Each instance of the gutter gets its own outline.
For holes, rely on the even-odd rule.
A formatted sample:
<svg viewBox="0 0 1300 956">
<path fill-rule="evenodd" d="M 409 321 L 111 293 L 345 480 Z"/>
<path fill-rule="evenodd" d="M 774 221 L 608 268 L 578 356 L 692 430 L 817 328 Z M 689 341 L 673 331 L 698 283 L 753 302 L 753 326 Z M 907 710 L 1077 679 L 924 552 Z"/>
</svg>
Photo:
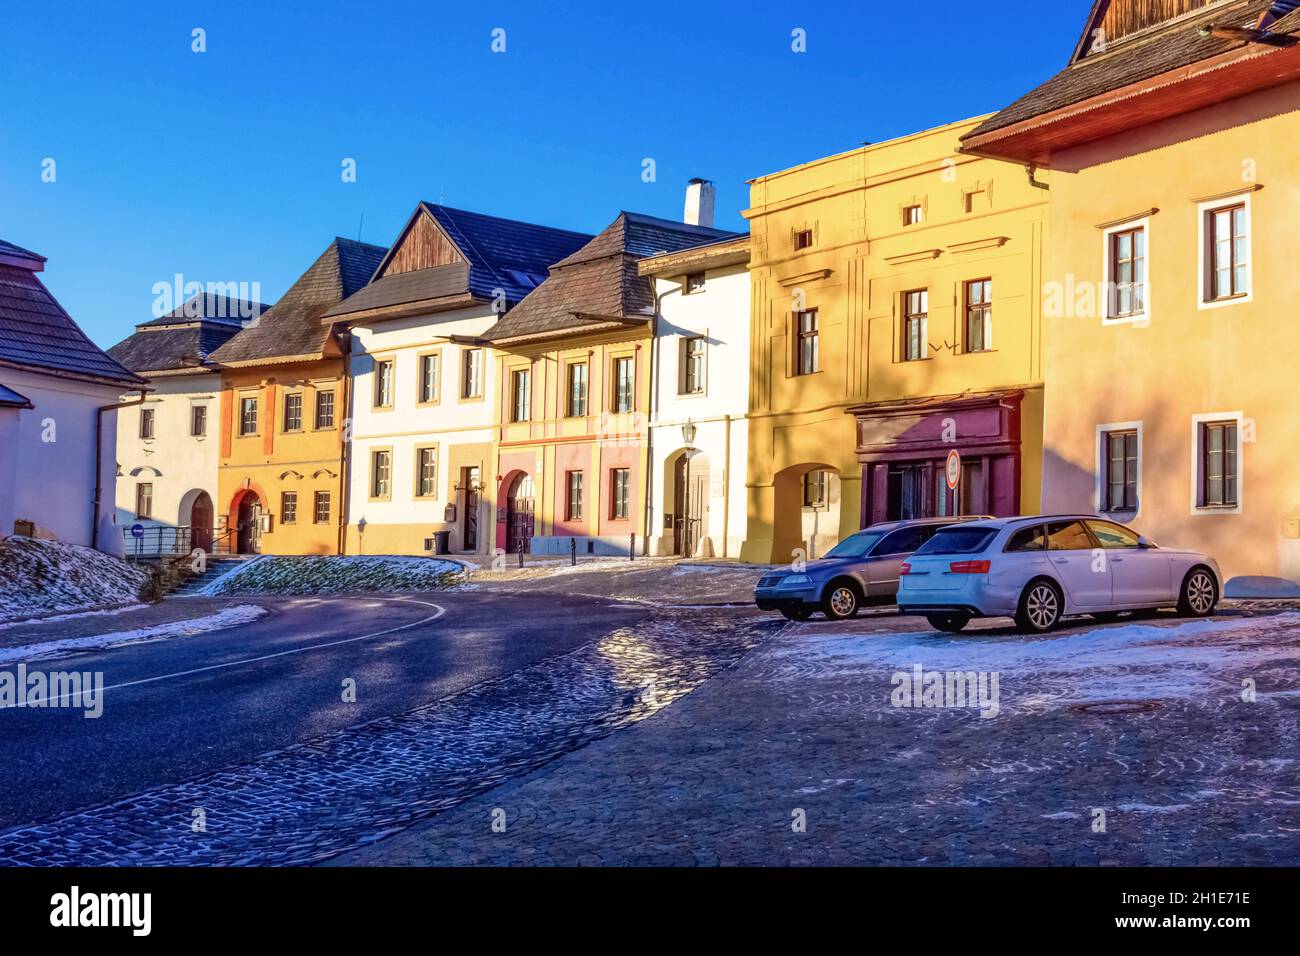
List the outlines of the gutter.
<svg viewBox="0 0 1300 956">
<path fill-rule="evenodd" d="M 650 320 L 651 336 L 651 360 L 652 364 L 650 412 L 650 426 L 647 430 L 647 451 L 646 492 L 644 506 L 645 533 L 643 535 L 643 547 L 648 557 L 649 551 L 649 539 L 652 532 L 660 530 L 651 528 L 652 508 L 654 481 L 654 459 L 653 455 L 654 435 L 659 417 L 660 375 L 661 369 L 659 323 L 661 315 L 661 303 L 666 296 L 675 292 L 679 294 L 685 285 L 684 277 L 681 283 L 660 293 L 655 293 L 653 313 Z M 652 289 L 655 279 L 651 277 Z"/>
<path fill-rule="evenodd" d="M 96 411 L 95 458 L 95 485 L 93 499 L 92 524 L 90 540 L 92 549 L 98 550 L 98 524 L 100 519 L 102 496 L 102 451 L 103 417 L 105 412 L 142 405 L 147 399 L 148 388 L 140 388 L 140 396 L 137 400 L 120 402 L 99 407 Z"/>
<path fill-rule="evenodd" d="M 349 493 L 352 456 L 348 453 L 351 442 L 352 407 L 354 392 L 350 360 L 352 353 L 353 334 L 349 330 L 338 336 L 342 341 L 342 381 L 343 395 L 342 409 L 344 416 L 340 424 L 340 501 L 339 510 L 340 522 L 337 544 L 337 553 L 341 556 L 346 554 L 347 530 L 350 519 L 350 497 Z M 348 432 L 345 438 L 344 429 Z"/>
</svg>

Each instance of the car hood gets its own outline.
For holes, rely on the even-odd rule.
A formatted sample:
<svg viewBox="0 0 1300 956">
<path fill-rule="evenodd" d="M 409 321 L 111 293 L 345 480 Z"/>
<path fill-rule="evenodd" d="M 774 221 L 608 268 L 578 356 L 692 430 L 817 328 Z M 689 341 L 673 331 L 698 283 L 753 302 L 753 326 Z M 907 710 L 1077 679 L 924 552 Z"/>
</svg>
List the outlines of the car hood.
<svg viewBox="0 0 1300 956">
<path fill-rule="evenodd" d="M 779 573 L 783 576 L 795 573 L 802 573 L 814 576 L 821 574 L 833 573 L 849 566 L 865 564 L 869 559 L 865 558 L 824 558 L 808 561 L 804 571 L 799 572 L 787 569 Z"/>
</svg>

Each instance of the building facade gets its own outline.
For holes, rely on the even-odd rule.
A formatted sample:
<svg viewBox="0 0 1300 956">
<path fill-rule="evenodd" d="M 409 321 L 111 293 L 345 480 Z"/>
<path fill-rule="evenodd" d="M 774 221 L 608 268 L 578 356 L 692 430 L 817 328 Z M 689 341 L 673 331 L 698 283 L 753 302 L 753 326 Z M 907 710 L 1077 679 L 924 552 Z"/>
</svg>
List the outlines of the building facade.
<svg viewBox="0 0 1300 956">
<path fill-rule="evenodd" d="M 653 327 L 652 402 L 650 416 L 650 466 L 647 478 L 649 550 L 654 555 L 736 558 L 744 538 L 747 518 L 745 486 L 748 446 L 748 373 L 750 309 L 749 240 L 745 235 L 646 258 L 638 263 L 639 275 L 652 277 L 658 310 Z"/>
<path fill-rule="evenodd" d="M 136 391 L 135 403 L 143 400 L 148 384 L 94 345 L 38 278 L 46 263 L 45 257 L 0 239 L 0 449 L 0 536 L 16 533 L 46 537 L 116 553 L 123 549 L 122 529 L 115 521 L 117 414 L 124 390 Z"/>
<path fill-rule="evenodd" d="M 638 275 L 637 262 L 648 255 L 676 250 L 732 236 L 713 228 L 624 212 L 594 239 L 550 268 L 549 278 L 484 334 L 497 354 L 498 373 L 495 397 L 497 466 L 495 541 L 506 552 L 568 553 L 575 545 L 580 554 L 623 554 L 646 551 L 650 397 L 653 367 L 655 295 L 649 278 Z"/>
<path fill-rule="evenodd" d="M 346 347 L 327 312 L 370 280 L 386 249 L 337 237 L 276 305 L 212 353 L 211 360 L 222 367 L 220 401 L 216 535 L 228 537 L 234 553 L 337 554 L 342 549 L 346 490 L 345 424 L 351 399 L 345 357 Z"/>
<path fill-rule="evenodd" d="M 434 548 L 436 533 L 445 532 L 451 552 L 489 554 L 497 545 L 495 523 L 496 487 L 493 443 L 498 369 L 494 354 L 482 336 L 505 313 L 545 280 L 547 267 L 586 244 L 590 236 L 422 202 L 403 229 L 370 284 L 330 311 L 330 317 L 350 328 L 350 365 L 353 390 L 347 541 L 347 553 L 425 554 Z"/>
<path fill-rule="evenodd" d="M 1186 2 L 1178 5 L 1112 0 L 1091 10 L 1070 67 L 968 135 L 966 149 L 1052 169 L 1050 255 L 1043 294 L 1047 313 L 1045 507 L 1057 511 L 1095 511 L 1131 525 L 1160 542 L 1215 554 L 1228 580 L 1228 593 L 1300 594 L 1300 462 L 1293 453 L 1300 439 L 1295 355 L 1300 354 L 1300 328 L 1290 315 L 1300 284 L 1289 249 L 1300 208 L 1293 160 L 1300 137 L 1300 13 L 1270 2 Z"/>
<path fill-rule="evenodd" d="M 130 371 L 148 380 L 152 389 L 143 404 L 126 406 L 118 412 L 116 516 L 118 524 L 129 529 L 139 525 L 144 534 L 126 540 L 128 552 L 145 553 L 224 549 L 231 543 L 217 536 L 219 422 L 221 375 L 209 356 L 269 307 L 263 304 L 204 294 L 193 297 L 172 313 L 138 325 L 131 336 L 109 349 L 108 354 Z"/>
<path fill-rule="evenodd" d="M 960 154 L 960 137 L 979 123 L 973 119 L 840 154 L 752 180 L 750 219 L 752 289 L 747 534 L 740 556 L 754 562 L 785 562 L 804 554 L 820 555 L 837 540 L 877 521 L 934 515 L 1035 513 L 1039 509 L 1043 378 L 1039 288 L 1046 239 L 1047 193 L 1017 165 Z M 955 486 L 948 484 L 948 464 L 954 451 Z"/>
</svg>

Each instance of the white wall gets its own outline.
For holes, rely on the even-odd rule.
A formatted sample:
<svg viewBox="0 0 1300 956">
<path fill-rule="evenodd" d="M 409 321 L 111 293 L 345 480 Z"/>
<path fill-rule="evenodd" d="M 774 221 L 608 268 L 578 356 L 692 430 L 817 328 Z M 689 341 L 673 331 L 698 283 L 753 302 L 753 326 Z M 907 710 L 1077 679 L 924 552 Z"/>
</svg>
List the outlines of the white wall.
<svg viewBox="0 0 1300 956">
<path fill-rule="evenodd" d="M 683 296 L 679 278 L 656 278 L 656 293 L 661 299 L 656 348 L 655 409 L 651 425 L 652 456 L 649 493 L 652 554 L 671 554 L 673 547 L 673 531 L 664 528 L 664 516 L 673 509 L 672 463 L 684 449 L 682 427 L 689 419 L 697 428 L 694 447 L 707 457 L 710 468 L 708 530 L 698 555 L 736 558 L 746 530 L 745 480 L 747 467 L 750 300 L 750 279 L 744 263 L 706 271 L 704 289 Z M 682 394 L 682 339 L 697 335 L 706 337 L 704 394 Z"/>
<path fill-rule="evenodd" d="M 220 436 L 220 376 L 214 373 L 150 377 L 153 390 L 142 407 L 129 407 L 118 411 L 117 461 L 122 475 L 117 479 L 116 512 L 118 525 L 128 527 L 137 522 L 144 526 L 173 528 L 187 525 L 194 492 L 206 491 L 214 504 L 214 518 L 218 507 L 217 483 Z M 136 489 L 140 482 L 153 483 L 153 519 L 136 517 Z M 196 404 L 207 407 L 206 436 L 191 436 L 191 410 Z M 154 409 L 154 439 L 140 438 L 141 408 Z"/>
<path fill-rule="evenodd" d="M 97 408 L 119 401 L 118 389 L 38 373 L 5 369 L 0 375 L 0 382 L 30 399 L 35 409 L 18 411 L 16 427 L 10 424 L 11 439 L 5 443 L 0 469 L 12 469 L 12 497 L 8 512 L 0 494 L 0 534 L 11 534 L 16 520 L 34 520 L 40 533 L 74 544 L 90 546 L 95 479 L 94 470 Z M 104 414 L 103 428 L 101 538 L 111 524 L 115 494 L 116 415 L 112 411 Z M 101 539 L 101 547 L 110 547 L 112 542 Z"/>
<path fill-rule="evenodd" d="M 484 449 L 462 463 L 481 466 L 480 479 L 490 488 L 493 484 L 495 464 L 490 453 L 496 382 L 496 359 L 491 349 L 483 347 L 481 399 L 462 399 L 463 352 L 472 346 L 446 341 L 451 336 L 476 337 L 496 323 L 498 317 L 487 305 L 468 309 L 354 327 L 351 358 L 353 431 L 351 435 L 348 525 L 365 522 L 367 540 L 381 543 L 385 551 L 417 551 L 424 536 L 436 530 L 453 531 L 452 550 L 460 550 L 461 501 L 455 487 L 459 479 L 456 448 L 466 445 L 481 445 Z M 437 493 L 434 498 L 417 498 L 414 483 L 417 448 L 431 444 L 438 446 Z M 392 449 L 392 488 L 390 501 L 371 501 L 371 450 L 378 448 Z M 437 351 L 441 360 L 440 398 L 434 404 L 419 404 L 419 359 L 423 354 Z M 394 402 L 391 410 L 376 409 L 373 403 L 376 361 L 395 360 Z M 489 501 L 479 502 L 479 553 L 490 553 L 494 543 L 495 525 Z M 447 504 L 457 504 L 457 522 L 445 522 Z M 407 526 L 387 532 L 383 526 Z"/>
</svg>

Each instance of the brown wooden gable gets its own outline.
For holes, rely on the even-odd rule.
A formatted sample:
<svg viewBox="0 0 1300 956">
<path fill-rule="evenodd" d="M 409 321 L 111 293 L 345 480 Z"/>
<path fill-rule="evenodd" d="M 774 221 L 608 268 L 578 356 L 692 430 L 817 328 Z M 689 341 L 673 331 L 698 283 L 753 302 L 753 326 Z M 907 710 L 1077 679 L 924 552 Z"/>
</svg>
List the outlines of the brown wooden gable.
<svg viewBox="0 0 1300 956">
<path fill-rule="evenodd" d="M 1097 0 L 1088 19 L 1074 59 L 1079 60 L 1105 52 L 1110 45 L 1141 31 L 1221 3 L 1227 0 Z"/>
<path fill-rule="evenodd" d="M 406 273 L 438 266 L 453 264 L 468 264 L 468 260 L 442 229 L 424 209 L 420 208 L 392 248 L 377 278 Z"/>
</svg>

